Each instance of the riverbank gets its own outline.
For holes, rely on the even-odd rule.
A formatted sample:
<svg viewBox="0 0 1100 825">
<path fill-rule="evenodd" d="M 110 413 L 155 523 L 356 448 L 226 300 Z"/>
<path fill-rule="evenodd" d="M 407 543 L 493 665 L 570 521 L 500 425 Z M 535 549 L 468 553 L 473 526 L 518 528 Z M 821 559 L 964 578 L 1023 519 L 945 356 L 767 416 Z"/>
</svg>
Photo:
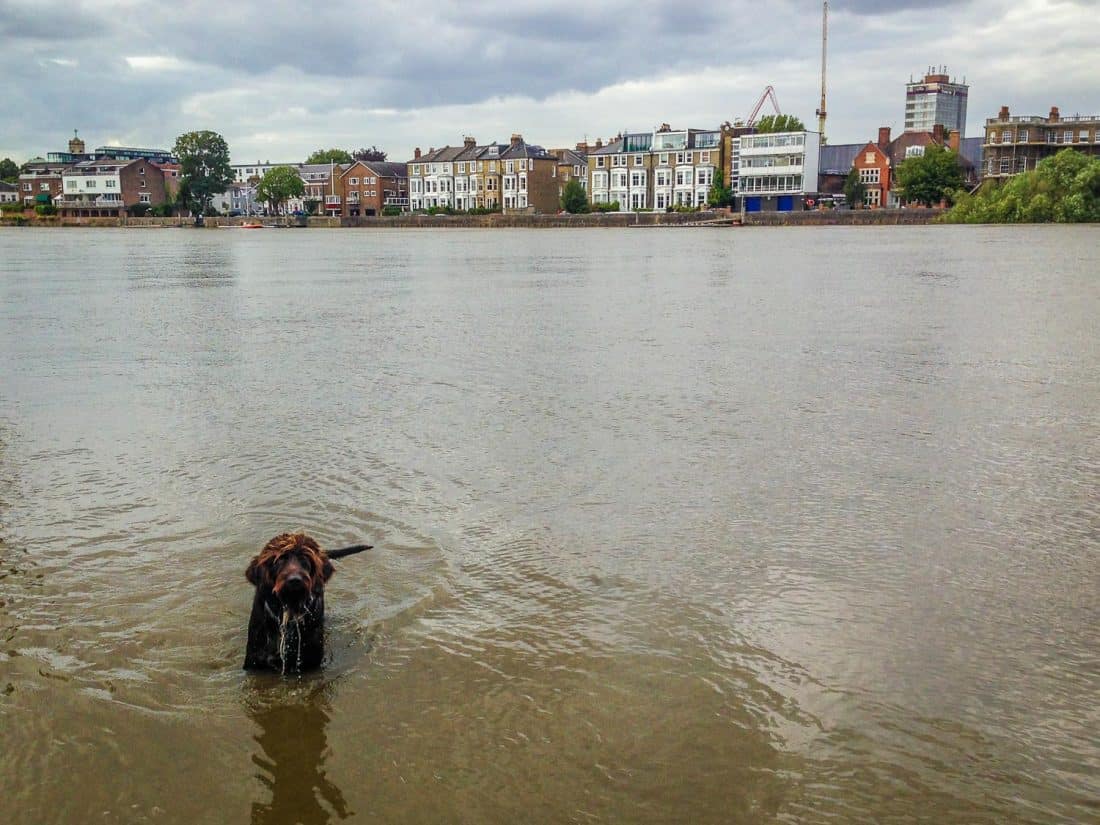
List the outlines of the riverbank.
<svg viewBox="0 0 1100 825">
<path fill-rule="evenodd" d="M 376 229 L 412 228 L 586 228 L 728 227 L 740 224 L 746 226 L 901 225 L 929 224 L 943 213 L 943 209 L 882 209 L 878 210 L 835 210 L 779 213 L 763 212 L 740 215 L 723 210 L 713 210 L 683 213 L 647 212 L 544 215 L 540 214 L 438 215 L 421 214 L 386 217 L 331 218 L 327 217 L 260 219 L 265 228 L 295 228 L 328 229 L 347 228 Z M 191 219 L 143 217 L 79 218 L 8 216 L 0 219 L 0 226 L 143 228 L 196 228 Z M 203 229 L 238 228 L 257 219 L 216 217 L 205 219 Z"/>
</svg>

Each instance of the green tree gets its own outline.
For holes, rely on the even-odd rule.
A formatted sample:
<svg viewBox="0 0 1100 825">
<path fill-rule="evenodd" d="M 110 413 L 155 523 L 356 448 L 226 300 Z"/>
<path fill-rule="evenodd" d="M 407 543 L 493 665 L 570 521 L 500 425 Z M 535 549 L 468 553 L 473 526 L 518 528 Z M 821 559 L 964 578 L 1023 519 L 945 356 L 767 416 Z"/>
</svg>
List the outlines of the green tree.
<svg viewBox="0 0 1100 825">
<path fill-rule="evenodd" d="M 306 160 L 306 164 L 327 164 L 331 163 L 340 164 L 348 164 L 352 163 L 354 159 L 350 153 L 344 150 L 335 148 L 328 149 L 320 149 L 312 153 Z"/>
<path fill-rule="evenodd" d="M 941 146 L 928 146 L 923 155 L 917 155 L 907 158 L 897 167 L 896 176 L 900 193 L 906 201 L 917 201 L 926 206 L 931 206 L 943 200 L 953 200 L 956 191 L 962 187 L 964 179 L 958 156 L 955 152 Z"/>
<path fill-rule="evenodd" d="M 187 205 L 193 212 L 204 214 L 210 209 L 213 196 L 225 191 L 233 181 L 233 173 L 229 163 L 230 156 L 228 146 L 223 137 L 216 132 L 204 130 L 184 134 L 178 137 L 173 150 L 181 165 L 181 192 L 187 195 Z"/>
<path fill-rule="evenodd" d="M 755 124 L 755 132 L 762 134 L 767 133 L 790 132 L 804 131 L 805 127 L 802 121 L 798 118 L 792 115 L 769 115 L 759 119 Z"/>
<path fill-rule="evenodd" d="M 1034 170 L 1016 175 L 999 185 L 990 180 L 977 194 L 958 193 L 954 207 L 944 218 L 947 222 L 984 223 L 1050 222 L 1100 222 L 1100 158 L 1089 157 L 1078 151 L 1068 148 L 1040 162 Z"/>
<path fill-rule="evenodd" d="M 707 200 L 708 205 L 712 207 L 725 207 L 729 206 L 733 203 L 735 195 L 732 189 L 724 185 L 724 179 L 722 170 L 716 170 L 712 184 L 708 191 Z"/>
<path fill-rule="evenodd" d="M 586 191 L 578 179 L 570 178 L 563 187 L 560 203 L 563 210 L 571 214 L 586 213 L 590 211 Z"/>
<path fill-rule="evenodd" d="M 864 203 L 864 198 L 866 189 L 865 185 L 861 182 L 859 170 L 853 167 L 846 179 L 843 187 L 843 191 L 847 202 L 853 209 L 862 207 Z"/>
<path fill-rule="evenodd" d="M 17 182 L 20 170 L 18 165 L 9 158 L 0 159 L 0 181 L 11 183 Z"/>
<path fill-rule="evenodd" d="M 290 198 L 303 196 L 305 191 L 304 184 L 301 178 L 293 168 L 285 166 L 280 166 L 268 170 L 257 185 L 256 196 L 259 200 L 267 202 L 272 213 L 278 213 Z"/>
</svg>

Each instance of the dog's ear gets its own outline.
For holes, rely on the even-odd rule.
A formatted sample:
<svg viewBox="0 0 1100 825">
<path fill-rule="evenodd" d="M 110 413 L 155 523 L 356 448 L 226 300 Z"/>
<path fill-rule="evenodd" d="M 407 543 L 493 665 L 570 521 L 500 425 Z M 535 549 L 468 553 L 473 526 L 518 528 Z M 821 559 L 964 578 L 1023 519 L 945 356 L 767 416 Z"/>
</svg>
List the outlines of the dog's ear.
<svg viewBox="0 0 1100 825">
<path fill-rule="evenodd" d="M 261 562 L 261 556 L 258 555 L 252 559 L 245 572 L 245 577 L 252 585 L 257 586 L 264 584 L 271 584 L 268 580 L 269 566 Z"/>
<path fill-rule="evenodd" d="M 326 556 L 321 567 L 321 573 L 322 579 L 325 583 L 330 579 L 334 572 L 334 567 L 331 561 Z"/>
</svg>

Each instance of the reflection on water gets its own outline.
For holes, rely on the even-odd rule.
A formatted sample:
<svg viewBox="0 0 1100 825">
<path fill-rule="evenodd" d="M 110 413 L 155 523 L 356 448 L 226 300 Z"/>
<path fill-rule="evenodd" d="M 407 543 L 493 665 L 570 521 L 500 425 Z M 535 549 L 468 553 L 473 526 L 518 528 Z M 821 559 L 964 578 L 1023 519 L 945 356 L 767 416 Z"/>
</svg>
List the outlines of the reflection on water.
<svg viewBox="0 0 1100 825">
<path fill-rule="evenodd" d="M 352 814 L 340 789 L 327 776 L 325 766 L 329 753 L 327 730 L 330 720 L 326 686 L 320 685 L 292 690 L 286 685 L 273 686 L 250 697 L 247 714 L 259 730 L 253 737 L 259 748 L 251 757 L 253 763 L 261 769 L 256 778 L 270 791 L 270 800 L 252 802 L 251 817 L 252 825 L 287 825 L 292 822 L 307 825 L 323 825 L 335 819 L 345 819 Z"/>
<path fill-rule="evenodd" d="M 1100 541 L 1099 249 L 1094 228 L 912 228 L 736 231 L 0 232 L 0 794 L 5 822 L 589 822 L 1095 822 L 1100 778 L 1095 696 L 1100 695 Z M 245 676 L 240 669 L 252 592 L 241 571 L 271 534 L 304 528 L 328 547 L 368 541 L 376 549 L 340 562 L 325 594 L 331 664 L 303 681 Z"/>
</svg>

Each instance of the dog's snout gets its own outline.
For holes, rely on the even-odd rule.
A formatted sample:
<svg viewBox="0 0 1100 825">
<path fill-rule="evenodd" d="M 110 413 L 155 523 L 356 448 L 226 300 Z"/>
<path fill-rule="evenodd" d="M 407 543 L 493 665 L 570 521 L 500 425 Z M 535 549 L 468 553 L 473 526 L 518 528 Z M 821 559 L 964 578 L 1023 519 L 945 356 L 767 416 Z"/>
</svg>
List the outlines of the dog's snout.
<svg viewBox="0 0 1100 825">
<path fill-rule="evenodd" d="M 306 583 L 304 577 L 299 574 L 293 574 L 285 578 L 282 589 L 291 593 L 306 590 Z"/>
</svg>

